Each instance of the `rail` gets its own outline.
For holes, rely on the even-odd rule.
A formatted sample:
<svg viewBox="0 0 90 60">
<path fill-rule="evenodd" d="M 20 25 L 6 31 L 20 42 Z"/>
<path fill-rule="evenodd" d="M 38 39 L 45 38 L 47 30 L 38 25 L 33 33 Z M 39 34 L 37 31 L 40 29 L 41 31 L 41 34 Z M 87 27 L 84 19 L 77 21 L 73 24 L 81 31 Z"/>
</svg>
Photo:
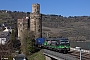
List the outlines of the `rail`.
<svg viewBox="0 0 90 60">
<path fill-rule="evenodd" d="M 85 52 L 90 54 L 90 50 L 81 49 L 82 52 Z M 70 50 L 72 50 L 81 51 L 75 48 L 72 48 L 71 46 Z"/>
<path fill-rule="evenodd" d="M 53 51 L 45 49 L 44 50 L 43 49 L 44 53 L 42 53 L 53 58 L 57 59 L 57 60 L 61 59 L 66 60 L 77 60 L 77 58 L 73 57 L 71 56 L 73 55 L 69 55 L 61 53 L 60 53 Z"/>
<path fill-rule="evenodd" d="M 51 57 L 58 60 L 60 59 L 67 60 L 80 60 L 80 52 L 79 53 L 80 50 L 75 49 L 77 48 L 71 48 L 71 52 L 70 50 L 67 54 L 60 53 L 58 52 L 45 49 L 43 49 L 43 54 L 47 56 Z M 90 60 L 90 51 L 88 50 L 86 50 L 82 49 L 81 51 L 82 51 L 81 55 L 82 53 L 82 57 L 81 60 Z"/>
</svg>

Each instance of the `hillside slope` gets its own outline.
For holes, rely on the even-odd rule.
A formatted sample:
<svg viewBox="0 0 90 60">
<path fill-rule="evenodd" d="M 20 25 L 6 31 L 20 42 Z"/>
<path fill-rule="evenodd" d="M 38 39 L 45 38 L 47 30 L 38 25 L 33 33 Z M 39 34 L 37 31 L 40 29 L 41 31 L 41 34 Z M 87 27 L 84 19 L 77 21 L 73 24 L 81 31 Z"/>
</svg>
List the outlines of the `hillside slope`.
<svg viewBox="0 0 90 60">
<path fill-rule="evenodd" d="M 46 36 L 44 33 L 48 32 L 50 37 L 54 36 L 52 37 L 57 36 L 64 36 L 70 38 L 72 40 L 90 40 L 90 36 L 89 38 L 90 32 L 89 33 L 90 29 L 89 26 L 90 28 L 90 22 L 89 24 L 90 20 L 90 16 L 74 16 L 64 17 L 60 15 L 54 15 L 50 14 L 52 15 L 47 14 L 49 15 L 43 14 L 42 15 L 42 21 L 43 31 L 43 35 Z M 7 12 L 6 14 L 6 10 L 0 10 L 0 24 L 4 22 L 6 22 L 6 25 L 12 26 L 14 26 L 12 25 L 17 26 L 13 24 L 17 24 L 15 23 L 18 18 L 22 18 L 26 16 L 30 17 L 28 16 L 30 16 L 30 12 L 26 12 L 14 11 L 7 11 Z"/>
<path fill-rule="evenodd" d="M 68 16 L 68 18 L 60 16 L 61 17 L 55 16 L 43 16 L 43 23 L 42 21 L 43 27 L 43 31 L 45 31 L 45 28 L 48 32 L 49 33 L 51 34 L 49 35 L 58 36 L 63 36 L 67 37 L 71 40 L 90 40 L 90 36 L 89 38 L 90 32 L 89 33 L 90 29 L 89 26 L 90 28 L 90 22 L 89 24 L 90 20 L 88 16 L 83 16 L 75 18 L 76 17 L 71 17 L 69 18 Z"/>
</svg>

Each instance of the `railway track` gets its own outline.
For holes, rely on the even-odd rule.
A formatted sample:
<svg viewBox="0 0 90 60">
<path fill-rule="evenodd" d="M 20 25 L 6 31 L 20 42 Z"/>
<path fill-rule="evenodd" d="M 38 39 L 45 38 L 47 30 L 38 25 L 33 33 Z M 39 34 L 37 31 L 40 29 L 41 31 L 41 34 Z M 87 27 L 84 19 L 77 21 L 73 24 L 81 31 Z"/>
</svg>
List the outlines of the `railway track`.
<svg viewBox="0 0 90 60">
<path fill-rule="evenodd" d="M 80 52 L 75 50 L 72 50 L 70 51 L 69 52 L 64 54 L 65 53 L 54 52 L 56 51 L 51 51 L 52 54 L 50 55 L 54 55 L 57 56 L 58 54 L 58 58 L 61 54 L 62 58 L 64 56 L 67 56 L 65 58 L 67 59 L 69 57 L 77 58 L 73 60 L 80 60 Z M 81 55 L 81 60 L 90 60 L 90 53 L 82 52 Z M 47 50 L 47 52 L 50 53 L 50 51 L 51 50 Z M 71 58 L 71 60 L 72 60 L 72 59 Z M 49 51 L 49 52 L 48 52 L 48 51 Z"/>
<path fill-rule="evenodd" d="M 90 60 L 90 53 L 82 52 L 81 55 L 81 60 Z M 71 52 L 70 55 L 71 55 L 79 60 L 80 58 L 80 52 L 75 50 L 71 51 L 69 52 Z"/>
</svg>

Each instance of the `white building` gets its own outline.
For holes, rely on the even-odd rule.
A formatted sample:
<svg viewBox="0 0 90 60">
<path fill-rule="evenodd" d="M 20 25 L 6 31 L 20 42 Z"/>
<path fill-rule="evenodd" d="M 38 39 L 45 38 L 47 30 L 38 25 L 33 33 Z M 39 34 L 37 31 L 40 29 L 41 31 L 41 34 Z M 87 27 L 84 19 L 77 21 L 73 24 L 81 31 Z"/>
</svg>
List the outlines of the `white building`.
<svg viewBox="0 0 90 60">
<path fill-rule="evenodd" d="M 8 32 L 0 32 L 0 46 L 2 44 L 3 45 L 8 41 L 10 37 L 10 33 Z"/>
<path fill-rule="evenodd" d="M 12 32 L 12 31 L 11 27 L 9 30 L 6 26 L 5 29 L 3 32 Z"/>
</svg>

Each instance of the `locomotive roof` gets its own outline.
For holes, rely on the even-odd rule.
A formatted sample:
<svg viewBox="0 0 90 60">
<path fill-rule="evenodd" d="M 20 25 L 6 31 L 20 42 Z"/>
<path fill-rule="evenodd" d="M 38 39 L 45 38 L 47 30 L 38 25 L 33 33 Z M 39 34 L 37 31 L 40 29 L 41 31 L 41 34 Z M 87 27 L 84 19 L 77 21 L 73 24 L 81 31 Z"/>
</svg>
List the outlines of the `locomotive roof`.
<svg viewBox="0 0 90 60">
<path fill-rule="evenodd" d="M 47 38 L 44 40 L 68 40 L 68 38 L 67 38 L 61 37 L 63 38 Z"/>
<path fill-rule="evenodd" d="M 57 40 L 54 38 L 46 38 L 46 40 Z"/>
<path fill-rule="evenodd" d="M 68 40 L 68 38 L 56 38 L 56 40 Z"/>
</svg>

